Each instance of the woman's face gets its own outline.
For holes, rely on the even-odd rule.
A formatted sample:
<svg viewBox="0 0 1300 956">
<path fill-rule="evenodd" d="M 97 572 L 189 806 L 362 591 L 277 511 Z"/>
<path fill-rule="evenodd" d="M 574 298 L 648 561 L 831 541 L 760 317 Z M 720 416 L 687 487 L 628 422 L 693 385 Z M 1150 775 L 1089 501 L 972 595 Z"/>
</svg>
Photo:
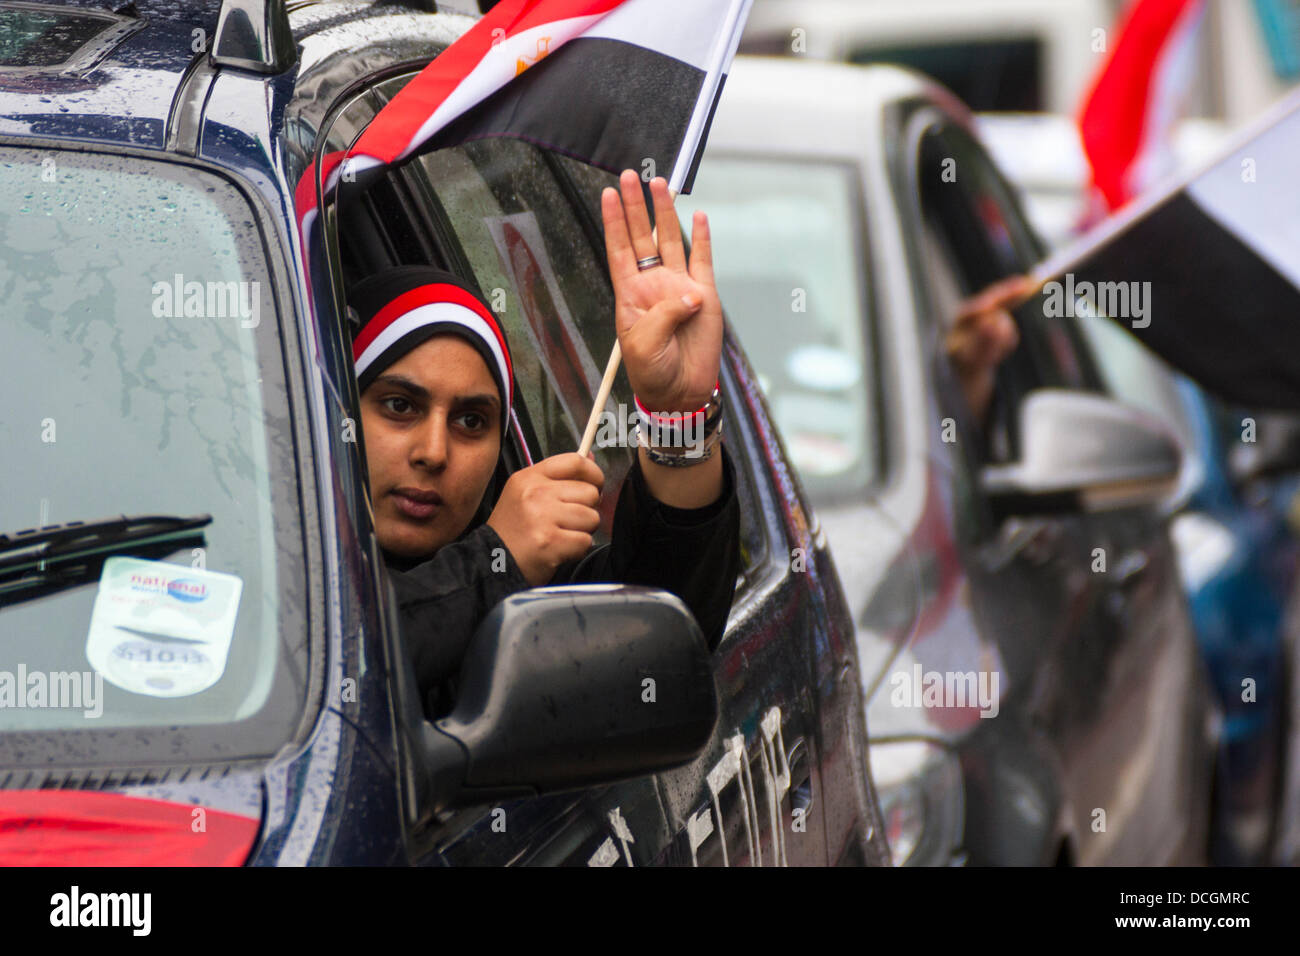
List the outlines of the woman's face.
<svg viewBox="0 0 1300 956">
<path fill-rule="evenodd" d="M 414 558 L 427 557 L 462 534 L 473 518 L 494 472 L 500 449 L 502 407 L 495 382 L 479 352 L 457 336 L 440 335 L 427 340 L 384 371 L 361 395 L 362 421 L 379 545 L 393 554 Z"/>
</svg>

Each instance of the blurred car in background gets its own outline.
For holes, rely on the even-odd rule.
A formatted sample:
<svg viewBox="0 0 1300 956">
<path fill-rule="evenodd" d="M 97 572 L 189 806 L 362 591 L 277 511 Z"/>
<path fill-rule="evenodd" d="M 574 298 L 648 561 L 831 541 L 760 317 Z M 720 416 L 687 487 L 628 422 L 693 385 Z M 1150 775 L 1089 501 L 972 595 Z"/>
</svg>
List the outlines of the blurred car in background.
<svg viewBox="0 0 1300 956">
<path fill-rule="evenodd" d="M 870 64 L 899 64 L 932 76 L 976 112 L 1044 112 L 1067 115 L 1079 109 L 1094 76 L 1116 45 L 1123 14 L 1133 3 L 1129 0 L 782 0 L 759 0 L 751 11 L 740 52 Z M 1206 3 L 1202 25 L 1193 47 L 1193 64 L 1183 102 L 1187 116 L 1213 119 L 1234 126 L 1255 116 L 1300 79 L 1300 11 L 1292 0 Z"/>
<path fill-rule="evenodd" d="M 1290 762 L 1287 743 L 1293 698 L 1292 684 L 1300 622 L 1296 619 L 1300 563 L 1300 542 L 1295 531 L 1300 480 L 1300 421 L 1290 416 L 1229 411 L 1108 319 L 1089 317 L 1082 323 L 1111 389 L 1126 401 L 1164 418 L 1179 433 L 1188 451 L 1177 488 L 1165 504 L 1196 632 L 1224 718 L 1215 776 L 1210 860 L 1231 866 L 1270 863 L 1278 846 L 1281 805 Z"/>
<path fill-rule="evenodd" d="M 795 55 L 860 64 L 887 63 L 913 68 L 937 80 L 975 111 L 1068 111 L 1078 100 L 1082 85 L 1098 61 L 1090 43 L 1093 29 L 1112 23 L 1119 0 L 979 0 L 870 0 L 759 0 L 748 21 L 742 52 Z"/>
<path fill-rule="evenodd" d="M 867 700 L 871 763 L 896 864 L 1165 864 L 1204 858 L 1215 715 L 1189 622 L 1167 526 L 1156 507 L 1180 471 L 1180 445 L 1155 418 L 1123 407 L 1110 395 L 1074 322 L 1018 310 L 1022 344 L 1000 371 L 999 400 L 986 423 L 974 421 L 941 346 L 957 302 L 1001 277 L 1023 272 L 1044 253 L 1010 190 L 976 138 L 969 113 L 955 97 L 925 77 L 900 69 L 739 57 L 714 121 L 707 156 L 686 207 L 706 208 L 716 240 L 715 270 L 730 317 L 821 522 L 852 605 Z"/>
<path fill-rule="evenodd" d="M 1070 115 L 1047 113 L 985 113 L 977 115 L 977 128 L 992 157 L 1013 186 L 1020 191 L 1023 209 L 1039 235 L 1054 248 L 1075 237 L 1088 222 L 1090 211 L 1088 192 L 1091 174 L 1076 122 Z M 1176 125 L 1170 151 L 1170 175 L 1199 166 L 1213 158 L 1227 137 L 1227 127 L 1218 121 L 1190 118 Z"/>
</svg>

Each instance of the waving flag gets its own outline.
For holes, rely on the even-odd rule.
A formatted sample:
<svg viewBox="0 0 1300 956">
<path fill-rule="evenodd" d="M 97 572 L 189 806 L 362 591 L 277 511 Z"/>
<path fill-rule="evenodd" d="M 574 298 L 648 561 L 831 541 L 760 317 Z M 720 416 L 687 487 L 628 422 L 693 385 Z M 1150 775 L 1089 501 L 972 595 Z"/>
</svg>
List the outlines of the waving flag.
<svg viewBox="0 0 1300 956">
<path fill-rule="evenodd" d="M 1235 404 L 1292 411 L 1300 410 L 1300 192 L 1295 179 L 1295 158 L 1300 152 L 1300 91 L 1294 91 L 1238 137 L 1218 159 L 1202 171 L 1181 175 L 1147 192 L 1086 235 L 1039 265 L 1033 273 L 1044 286 L 1046 315 L 1068 315 L 1080 307 L 1098 311 L 1133 331 L 1146 345 L 1211 391 Z"/>
<path fill-rule="evenodd" d="M 357 175 L 427 151 L 489 136 L 515 136 L 612 171 L 630 168 L 666 176 L 672 189 L 689 192 L 715 106 L 752 0 L 503 0 L 401 90 L 371 122 L 350 151 L 340 173 Z"/>
<path fill-rule="evenodd" d="M 1173 167 L 1170 145 L 1173 122 L 1180 116 L 1194 73 L 1197 32 L 1204 13 L 1204 0 L 1134 0 L 1120 26 L 1119 36 L 1110 56 L 1095 81 L 1080 116 L 1079 125 L 1084 148 L 1093 171 L 1093 184 L 1108 208 L 1114 211 Z"/>
</svg>

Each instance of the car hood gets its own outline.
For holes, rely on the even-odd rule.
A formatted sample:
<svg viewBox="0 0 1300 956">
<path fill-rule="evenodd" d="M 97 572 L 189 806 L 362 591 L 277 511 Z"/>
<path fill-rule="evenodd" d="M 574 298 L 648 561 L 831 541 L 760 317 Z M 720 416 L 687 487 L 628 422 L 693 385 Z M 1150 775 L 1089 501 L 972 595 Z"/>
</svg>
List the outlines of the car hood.
<svg viewBox="0 0 1300 956">
<path fill-rule="evenodd" d="M 253 770 L 210 775 L 190 774 L 185 782 L 142 786 L 123 786 L 105 789 L 0 789 L 0 866 L 241 866 L 256 844 L 263 820 L 264 790 L 261 774 Z"/>
</svg>

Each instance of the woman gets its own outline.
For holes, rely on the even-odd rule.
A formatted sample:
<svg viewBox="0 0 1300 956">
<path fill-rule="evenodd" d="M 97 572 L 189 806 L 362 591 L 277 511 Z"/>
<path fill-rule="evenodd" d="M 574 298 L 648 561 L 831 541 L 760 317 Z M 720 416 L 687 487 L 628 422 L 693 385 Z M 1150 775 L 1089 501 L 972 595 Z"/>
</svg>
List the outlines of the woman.
<svg viewBox="0 0 1300 956">
<path fill-rule="evenodd" d="M 656 247 L 637 174 L 625 170 L 618 187 L 602 194 L 607 256 L 616 303 L 615 321 L 626 370 L 646 426 L 636 460 L 620 491 L 610 545 L 591 551 L 604 475 L 594 461 L 572 453 L 554 456 L 510 476 L 493 503 L 490 492 L 508 427 L 513 385 L 511 355 L 504 333 L 486 304 L 463 279 L 428 267 L 404 267 L 365 279 L 350 292 L 349 301 L 362 320 L 353 344 L 376 530 L 397 593 L 405 636 L 429 716 L 444 714 L 454 701 L 454 679 L 468 641 L 491 608 L 510 593 L 541 584 L 606 581 L 662 587 L 683 598 L 714 648 L 722 636 L 739 567 L 739 518 L 732 468 L 721 442 L 722 399 L 717 391 L 722 339 L 722 313 L 713 276 L 707 219 L 696 213 L 688 263 L 667 183 L 658 178 L 649 185 L 660 230 Z M 681 438 L 702 436 L 702 445 L 685 454 Z M 682 430 L 682 410 L 691 410 L 690 429 Z"/>
</svg>

